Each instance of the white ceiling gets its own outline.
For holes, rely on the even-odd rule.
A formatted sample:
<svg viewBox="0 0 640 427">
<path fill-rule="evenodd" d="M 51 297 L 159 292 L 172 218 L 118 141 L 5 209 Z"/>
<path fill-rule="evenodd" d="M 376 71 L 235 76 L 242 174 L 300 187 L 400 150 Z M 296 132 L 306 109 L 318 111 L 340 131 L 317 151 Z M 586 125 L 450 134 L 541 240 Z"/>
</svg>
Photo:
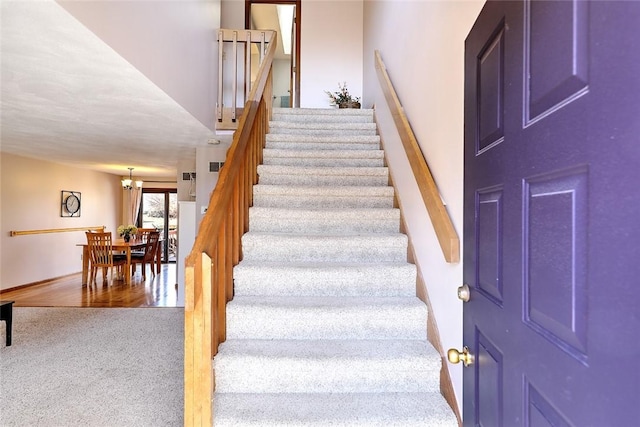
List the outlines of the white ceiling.
<svg viewBox="0 0 640 427">
<path fill-rule="evenodd" d="M 214 133 L 201 123 L 52 0 L 25 1 L 1 0 L 1 102 L 0 107 L 1 119 L 0 148 L 2 152 L 63 163 L 125 176 L 129 167 L 135 167 L 135 176 L 175 177 L 177 161 L 181 159 L 195 159 L 195 146 L 205 146 Z"/>
</svg>

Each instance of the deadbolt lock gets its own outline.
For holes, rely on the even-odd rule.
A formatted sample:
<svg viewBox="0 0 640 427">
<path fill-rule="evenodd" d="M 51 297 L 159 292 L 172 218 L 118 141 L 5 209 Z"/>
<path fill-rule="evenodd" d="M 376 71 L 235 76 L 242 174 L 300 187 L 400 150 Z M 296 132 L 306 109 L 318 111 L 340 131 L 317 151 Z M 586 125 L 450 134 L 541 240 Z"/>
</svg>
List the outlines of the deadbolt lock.
<svg viewBox="0 0 640 427">
<path fill-rule="evenodd" d="M 448 359 L 450 363 L 456 364 L 462 361 L 465 367 L 472 365 L 474 363 L 475 357 L 470 353 L 469 349 L 466 345 L 461 352 L 456 349 L 452 349 L 448 350 L 447 355 Z"/>
<path fill-rule="evenodd" d="M 463 285 L 457 288 L 457 295 L 460 300 L 464 302 L 468 302 L 470 298 L 470 289 L 468 285 L 467 284 L 463 284 Z"/>
</svg>

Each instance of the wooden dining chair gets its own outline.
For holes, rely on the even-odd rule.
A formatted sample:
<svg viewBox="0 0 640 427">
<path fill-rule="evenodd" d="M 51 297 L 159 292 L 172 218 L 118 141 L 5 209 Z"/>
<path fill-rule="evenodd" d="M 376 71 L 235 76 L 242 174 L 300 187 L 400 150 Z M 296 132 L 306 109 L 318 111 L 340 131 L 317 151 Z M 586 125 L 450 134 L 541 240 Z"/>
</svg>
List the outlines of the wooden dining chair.
<svg viewBox="0 0 640 427">
<path fill-rule="evenodd" d="M 142 264 L 142 274 L 143 280 L 146 280 L 146 266 L 148 263 L 151 267 L 151 271 L 154 277 L 155 275 L 155 268 L 154 268 L 160 236 L 159 231 L 153 231 L 148 233 L 143 253 L 137 254 L 132 253 L 131 258 L 132 270 L 131 275 L 135 274 L 136 264 Z"/>
<path fill-rule="evenodd" d="M 111 232 L 86 232 L 90 261 L 90 270 L 89 283 L 96 284 L 96 278 L 98 269 L 102 269 L 103 279 L 103 283 L 107 283 L 107 273 L 109 268 L 111 271 L 111 280 L 114 279 L 113 271 L 116 267 L 121 277 L 123 268 L 126 264 L 126 256 L 120 255 L 114 255 L 112 244 L 112 236 Z"/>
<path fill-rule="evenodd" d="M 144 242 L 146 242 L 148 239 L 149 234 L 153 232 L 157 232 L 158 230 L 154 228 L 138 228 L 137 233 L 135 236 L 136 240 Z M 132 250 L 132 254 L 137 255 L 141 255 L 144 253 L 144 249 L 142 250 L 134 249 L 136 250 Z"/>
</svg>

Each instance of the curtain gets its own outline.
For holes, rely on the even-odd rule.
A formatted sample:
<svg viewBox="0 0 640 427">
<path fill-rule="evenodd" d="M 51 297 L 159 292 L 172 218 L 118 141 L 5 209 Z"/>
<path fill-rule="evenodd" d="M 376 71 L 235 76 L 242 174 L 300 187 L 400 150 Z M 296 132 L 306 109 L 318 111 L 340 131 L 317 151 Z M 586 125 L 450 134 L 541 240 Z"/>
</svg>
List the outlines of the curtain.
<svg viewBox="0 0 640 427">
<path fill-rule="evenodd" d="M 142 197 L 142 188 L 131 188 L 133 189 L 127 190 L 129 194 L 127 214 L 127 220 L 126 224 L 131 224 L 136 225 L 138 217 L 139 210 Z"/>
</svg>

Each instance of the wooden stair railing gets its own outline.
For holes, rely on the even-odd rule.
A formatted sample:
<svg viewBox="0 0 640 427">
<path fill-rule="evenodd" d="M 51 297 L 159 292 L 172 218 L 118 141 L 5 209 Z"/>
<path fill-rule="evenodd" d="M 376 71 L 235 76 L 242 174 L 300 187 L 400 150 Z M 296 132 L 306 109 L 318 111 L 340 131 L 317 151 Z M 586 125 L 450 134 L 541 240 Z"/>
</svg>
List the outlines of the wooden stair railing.
<svg viewBox="0 0 640 427">
<path fill-rule="evenodd" d="M 413 173 L 415 177 L 446 262 L 451 263 L 458 263 L 460 259 L 460 245 L 459 238 L 448 213 L 443 203 L 436 185 L 427 163 L 409 123 L 386 69 L 379 52 L 375 50 L 375 65 L 379 81 L 399 134 Z"/>
<path fill-rule="evenodd" d="M 236 130 L 239 123 L 237 119 L 240 117 L 248 99 L 252 86 L 253 57 L 257 56 L 257 65 L 261 64 L 266 57 L 268 46 L 277 39 L 275 31 L 267 30 L 218 29 L 218 89 L 216 107 L 216 130 Z M 238 61 L 239 53 L 244 57 L 243 64 Z M 245 105 L 239 105 L 238 100 L 240 94 Z M 243 67 L 241 75 L 239 72 L 239 64 Z M 243 79 L 239 84 L 239 75 Z M 225 68 L 225 63 L 231 65 Z M 243 90 L 238 90 L 241 85 Z"/>
<path fill-rule="evenodd" d="M 257 166 L 262 160 L 262 152 L 271 114 L 272 80 L 272 64 L 276 46 L 274 37 L 260 66 L 256 80 L 248 96 L 223 168 L 209 202 L 207 211 L 201 222 L 192 250 L 185 260 L 184 408 L 184 426 L 209 426 L 213 425 L 212 401 L 214 388 L 213 369 L 213 356 L 217 353 L 218 345 L 226 340 L 226 303 L 232 299 L 233 293 L 232 269 L 241 259 L 240 239 L 248 227 L 248 211 L 252 203 L 252 186 L 257 183 Z"/>
</svg>

